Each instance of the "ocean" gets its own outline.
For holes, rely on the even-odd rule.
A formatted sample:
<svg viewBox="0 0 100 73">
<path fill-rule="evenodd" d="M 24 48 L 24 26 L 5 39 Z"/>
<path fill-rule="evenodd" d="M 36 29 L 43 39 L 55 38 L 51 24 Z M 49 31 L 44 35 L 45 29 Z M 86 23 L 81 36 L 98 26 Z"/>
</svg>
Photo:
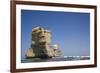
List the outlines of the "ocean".
<svg viewBox="0 0 100 73">
<path fill-rule="evenodd" d="M 34 58 L 30 58 L 30 59 L 25 58 L 21 60 L 21 63 L 25 63 L 36 62 L 46 62 L 59 61 L 69 61 L 82 60 L 89 60 L 91 58 L 89 57 L 85 56 L 87 57 L 55 57 L 47 59 Z"/>
</svg>

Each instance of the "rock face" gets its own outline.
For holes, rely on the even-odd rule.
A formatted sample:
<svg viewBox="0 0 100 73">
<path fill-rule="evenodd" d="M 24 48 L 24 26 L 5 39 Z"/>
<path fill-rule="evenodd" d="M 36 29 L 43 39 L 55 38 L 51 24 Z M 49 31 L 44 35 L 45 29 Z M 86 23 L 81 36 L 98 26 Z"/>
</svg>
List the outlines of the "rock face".
<svg viewBox="0 0 100 73">
<path fill-rule="evenodd" d="M 61 52 L 57 44 L 56 44 L 52 46 L 54 53 L 53 52 L 54 56 L 55 57 L 59 57 L 61 54 Z"/>
<path fill-rule="evenodd" d="M 61 52 L 57 45 L 52 47 L 51 47 L 50 43 L 51 45 L 51 32 L 48 30 L 43 29 L 45 28 L 40 27 L 36 27 L 32 29 L 32 35 L 31 44 L 31 48 L 29 48 L 26 54 L 26 57 L 29 58 L 35 58 L 33 57 L 40 58 L 50 58 L 62 55 L 59 53 Z"/>
<path fill-rule="evenodd" d="M 35 56 L 35 54 L 32 48 L 30 48 L 28 49 L 26 54 L 27 58 L 30 58 Z"/>
</svg>

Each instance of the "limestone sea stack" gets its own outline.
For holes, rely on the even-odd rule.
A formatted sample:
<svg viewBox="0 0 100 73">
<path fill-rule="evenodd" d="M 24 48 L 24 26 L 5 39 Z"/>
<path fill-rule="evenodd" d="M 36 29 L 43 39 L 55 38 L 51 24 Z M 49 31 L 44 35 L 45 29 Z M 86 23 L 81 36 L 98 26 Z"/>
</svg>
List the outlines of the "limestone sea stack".
<svg viewBox="0 0 100 73">
<path fill-rule="evenodd" d="M 34 28 L 33 27 L 32 32 L 31 45 L 29 49 L 28 49 L 26 54 L 26 58 L 42 58 L 40 59 L 46 58 L 59 57 L 61 56 L 61 51 L 56 43 L 56 45 L 51 45 L 51 31 L 49 30 L 47 30 L 39 26 Z"/>
</svg>

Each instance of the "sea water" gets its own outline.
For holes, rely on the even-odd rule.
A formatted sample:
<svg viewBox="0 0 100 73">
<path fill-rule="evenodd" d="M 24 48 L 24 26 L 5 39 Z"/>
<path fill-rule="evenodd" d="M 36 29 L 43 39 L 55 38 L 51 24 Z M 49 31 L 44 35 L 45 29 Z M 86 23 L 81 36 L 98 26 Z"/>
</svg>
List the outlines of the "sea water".
<svg viewBox="0 0 100 73">
<path fill-rule="evenodd" d="M 69 61 L 82 60 L 89 60 L 91 58 L 89 56 L 87 57 L 88 56 L 84 57 L 73 57 L 69 56 L 71 57 L 54 57 L 47 59 L 34 58 L 28 58 L 30 59 L 25 58 L 21 60 L 22 63 L 26 63 L 35 62 L 46 62 L 59 61 Z"/>
</svg>

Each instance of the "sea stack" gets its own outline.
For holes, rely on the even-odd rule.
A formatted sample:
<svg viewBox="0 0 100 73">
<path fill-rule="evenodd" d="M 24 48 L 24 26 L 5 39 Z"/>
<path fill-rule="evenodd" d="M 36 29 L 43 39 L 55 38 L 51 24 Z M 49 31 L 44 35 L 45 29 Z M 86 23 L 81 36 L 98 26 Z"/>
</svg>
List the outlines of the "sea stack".
<svg viewBox="0 0 100 73">
<path fill-rule="evenodd" d="M 49 58 L 56 57 L 57 55 L 57 57 L 61 55 L 61 52 L 58 46 L 56 45 L 55 44 L 52 48 L 51 45 L 52 47 L 51 42 L 51 31 L 49 30 L 47 30 L 39 26 L 34 28 L 33 27 L 32 32 L 31 45 L 29 49 L 28 49 L 26 54 L 26 58 L 39 58 L 43 59 L 44 58 Z"/>
</svg>

